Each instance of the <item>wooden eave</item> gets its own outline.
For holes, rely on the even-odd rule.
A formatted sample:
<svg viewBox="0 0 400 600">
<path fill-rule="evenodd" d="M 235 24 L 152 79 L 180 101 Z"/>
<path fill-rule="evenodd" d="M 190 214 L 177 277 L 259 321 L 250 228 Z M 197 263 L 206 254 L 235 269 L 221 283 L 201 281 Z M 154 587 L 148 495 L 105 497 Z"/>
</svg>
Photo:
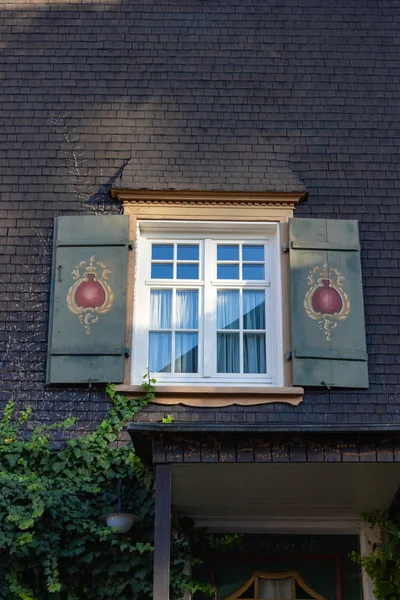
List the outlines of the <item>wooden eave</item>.
<svg viewBox="0 0 400 600">
<path fill-rule="evenodd" d="M 127 428 L 137 453 L 146 460 L 158 463 L 211 462 L 336 462 L 366 462 L 370 463 L 381 462 L 398 463 L 400 458 L 400 437 L 397 431 L 378 431 L 370 427 L 356 430 L 354 426 L 319 427 L 303 425 L 282 431 L 282 426 L 267 426 L 262 424 L 222 423 L 147 423 L 129 423 Z M 198 456 L 195 461 L 193 454 L 194 449 Z"/>
<path fill-rule="evenodd" d="M 129 422 L 126 429 L 130 432 L 157 433 L 231 433 L 235 432 L 256 433 L 307 433 L 353 433 L 355 434 L 367 432 L 379 434 L 384 434 L 384 432 L 399 433 L 399 426 L 391 423 L 380 428 L 375 424 L 356 423 L 352 424 L 296 424 L 284 425 L 281 423 L 274 424 L 254 423 L 222 423 L 196 422 L 174 422 L 170 423 L 154 422 Z"/>
</svg>

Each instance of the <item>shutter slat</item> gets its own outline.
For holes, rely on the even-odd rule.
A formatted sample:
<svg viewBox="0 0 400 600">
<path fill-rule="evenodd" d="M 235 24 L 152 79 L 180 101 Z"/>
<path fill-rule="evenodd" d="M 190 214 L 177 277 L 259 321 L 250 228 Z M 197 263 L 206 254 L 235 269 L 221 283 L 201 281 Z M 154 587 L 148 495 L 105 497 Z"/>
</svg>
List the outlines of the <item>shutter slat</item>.
<svg viewBox="0 0 400 600">
<path fill-rule="evenodd" d="M 367 353 L 364 351 L 353 351 L 345 349 L 339 351 L 335 350 L 329 350 L 323 349 L 318 350 L 318 354 L 316 351 L 304 350 L 300 350 L 294 349 L 294 356 L 297 358 L 317 358 L 321 359 L 342 360 L 358 360 L 367 361 Z"/>
<path fill-rule="evenodd" d="M 337 244 L 333 242 L 314 242 L 301 241 L 297 242 L 291 242 L 291 248 L 295 249 L 316 250 L 318 249 L 323 250 L 348 251 L 353 251 L 356 249 L 353 245 L 343 244 Z"/>
<path fill-rule="evenodd" d="M 59 218 L 57 222 L 57 239 L 55 240 L 56 246 L 125 246 L 127 239 L 127 232 L 126 228 L 127 216 L 115 216 L 107 215 L 105 216 L 64 216 Z"/>
<path fill-rule="evenodd" d="M 293 380 L 293 385 L 363 388 L 368 387 L 368 379 L 361 270 L 357 221 L 337 221 L 318 219 L 291 219 L 289 227 L 290 243 Z"/>
<path fill-rule="evenodd" d="M 51 308 L 49 336 L 47 383 L 122 382 L 124 364 L 127 268 L 128 248 L 128 216 L 78 216 L 74 217 L 60 217 L 56 219 L 54 241 Z"/>
</svg>

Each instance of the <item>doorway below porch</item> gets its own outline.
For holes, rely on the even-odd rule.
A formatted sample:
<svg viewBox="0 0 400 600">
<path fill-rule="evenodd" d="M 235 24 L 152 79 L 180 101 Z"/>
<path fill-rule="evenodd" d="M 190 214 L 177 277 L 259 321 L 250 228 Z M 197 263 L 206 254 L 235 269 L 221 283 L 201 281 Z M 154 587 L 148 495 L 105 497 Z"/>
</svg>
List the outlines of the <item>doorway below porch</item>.
<svg viewBox="0 0 400 600">
<path fill-rule="evenodd" d="M 251 534 L 242 536 L 234 548 L 224 553 L 216 554 L 204 564 L 196 575 L 207 580 L 210 576 L 215 589 L 215 600 L 362 600 L 362 580 L 360 567 L 351 560 L 349 555 L 353 551 L 359 552 L 359 535 L 281 535 Z"/>
</svg>

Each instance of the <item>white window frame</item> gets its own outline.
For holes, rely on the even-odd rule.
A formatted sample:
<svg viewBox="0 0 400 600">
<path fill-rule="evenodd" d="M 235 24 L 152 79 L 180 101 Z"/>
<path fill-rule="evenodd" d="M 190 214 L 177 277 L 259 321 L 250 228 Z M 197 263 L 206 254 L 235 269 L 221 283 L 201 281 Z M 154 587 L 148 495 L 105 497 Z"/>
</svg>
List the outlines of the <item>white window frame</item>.
<svg viewBox="0 0 400 600">
<path fill-rule="evenodd" d="M 139 385 L 148 367 L 150 289 L 199 289 L 199 346 L 198 359 L 199 373 L 152 373 L 159 385 L 183 386 L 192 385 L 231 387 L 282 387 L 284 383 L 283 365 L 282 298 L 282 289 L 280 255 L 279 223 L 274 222 L 161 221 L 138 220 L 137 225 L 132 354 L 132 367 L 131 380 L 133 385 Z M 267 374 L 254 374 L 216 373 L 216 289 L 247 289 L 266 289 L 266 335 Z M 250 243 L 265 244 L 265 281 L 217 280 L 216 245 L 220 243 Z M 182 242 L 199 243 L 200 249 L 199 280 L 151 279 L 151 243 Z M 204 314 L 210 315 L 204 320 Z"/>
</svg>

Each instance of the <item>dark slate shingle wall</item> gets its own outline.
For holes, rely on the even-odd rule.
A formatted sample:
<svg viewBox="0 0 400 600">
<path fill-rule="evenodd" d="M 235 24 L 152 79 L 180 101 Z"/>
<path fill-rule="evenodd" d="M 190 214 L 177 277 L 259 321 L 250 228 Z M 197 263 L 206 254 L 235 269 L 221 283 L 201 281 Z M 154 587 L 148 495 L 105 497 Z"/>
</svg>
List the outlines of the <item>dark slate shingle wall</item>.
<svg viewBox="0 0 400 600">
<path fill-rule="evenodd" d="M 36 407 L 38 418 L 76 413 L 89 429 L 107 407 L 101 392 L 71 390 L 43 390 L 52 218 L 66 212 L 115 210 L 106 199 L 111 184 L 135 188 L 253 190 L 310 190 L 309 202 L 297 210 L 296 215 L 329 218 L 357 218 L 360 222 L 371 382 L 369 392 L 311 393 L 297 409 L 276 404 L 244 411 L 234 408 L 211 414 L 182 408 L 175 409 L 177 418 L 276 423 L 338 423 L 388 424 L 399 422 L 399 212 L 398 183 L 400 1 L 394 0 L 204 0 L 88 1 L 22 0 L 2 3 L 0 45 L 2 143 L 0 148 L 1 210 L 0 301 L 1 399 L 13 396 Z M 159 418 L 162 411 L 157 408 L 140 418 Z"/>
</svg>

